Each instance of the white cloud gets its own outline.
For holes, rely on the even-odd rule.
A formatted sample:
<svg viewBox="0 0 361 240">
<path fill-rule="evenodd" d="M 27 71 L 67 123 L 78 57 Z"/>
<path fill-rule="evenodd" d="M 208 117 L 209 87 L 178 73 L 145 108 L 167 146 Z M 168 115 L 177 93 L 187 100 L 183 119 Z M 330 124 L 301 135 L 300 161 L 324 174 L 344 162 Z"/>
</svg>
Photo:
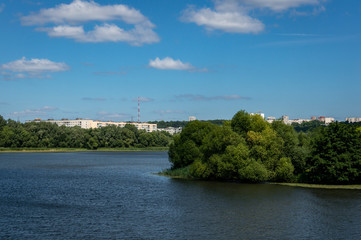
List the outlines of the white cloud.
<svg viewBox="0 0 361 240">
<path fill-rule="evenodd" d="M 283 11 L 292 8 L 298 7 L 304 5 L 315 5 L 319 4 L 321 0 L 239 0 L 239 2 L 256 8 L 268 8 L 274 11 Z"/>
<path fill-rule="evenodd" d="M 209 96 L 209 97 L 201 95 L 195 94 L 183 94 L 185 95 L 180 95 L 176 96 L 176 99 L 185 99 L 191 101 L 204 101 L 223 100 L 228 100 L 226 101 L 233 100 L 248 100 L 251 98 L 238 95 L 229 95 L 213 96 Z"/>
<path fill-rule="evenodd" d="M 226 32 L 233 33 L 258 33 L 264 30 L 264 24 L 258 20 L 253 18 L 249 16 L 245 12 L 232 10 L 227 9 L 227 11 L 215 11 L 208 8 L 204 8 L 199 10 L 195 10 L 190 8 L 184 12 L 182 19 L 187 22 L 193 22 L 200 26 L 204 26 L 208 31 L 219 30 Z"/>
<path fill-rule="evenodd" d="M 107 98 L 97 97 L 83 97 L 82 100 L 87 101 L 105 101 L 106 99 Z"/>
<path fill-rule="evenodd" d="M 62 24 L 65 23 L 80 23 L 92 21 L 99 21 L 120 20 L 130 24 L 145 24 L 152 25 L 146 17 L 144 16 L 137 10 L 128 6 L 119 4 L 117 5 L 112 5 L 102 6 L 93 1 L 75 0 L 69 4 L 60 4 L 53 8 L 45 9 L 40 10 L 40 12 L 31 14 L 32 15 L 22 17 L 21 19 L 24 25 L 40 25 L 48 23 Z"/>
<path fill-rule="evenodd" d="M 39 78 L 50 77 L 44 74 L 54 72 L 58 72 L 65 71 L 69 70 L 69 66 L 67 64 L 54 62 L 47 59 L 37 59 L 35 58 L 27 61 L 25 57 L 21 58 L 21 59 L 1 65 L 0 68 L 4 71 L 0 74 L 5 78 L 9 79 L 26 78 Z"/>
<path fill-rule="evenodd" d="M 156 110 L 153 112 L 160 115 L 173 114 L 184 114 L 185 112 L 181 110 Z"/>
<path fill-rule="evenodd" d="M 75 26 L 65 25 L 57 26 L 50 28 L 37 28 L 38 31 L 43 31 L 47 32 L 50 37 L 63 37 L 73 39 L 79 42 L 90 42 L 94 43 L 101 42 L 127 42 L 132 45 L 136 46 L 140 46 L 146 43 L 149 44 L 158 42 L 159 38 L 155 32 L 151 29 L 140 26 L 136 26 L 132 30 L 126 31 L 120 28 L 114 24 L 104 24 L 100 26 L 95 25 L 94 30 L 85 32 L 83 26 Z"/>
<path fill-rule="evenodd" d="M 161 59 L 157 57 L 156 59 L 152 60 L 149 61 L 149 67 L 150 67 L 162 70 L 184 70 L 193 71 L 197 69 L 189 63 L 184 63 L 180 60 L 175 60 L 169 57 L 165 57 L 164 59 Z"/>
<path fill-rule="evenodd" d="M 44 107 L 36 109 L 29 109 L 17 112 L 13 112 L 7 115 L 10 117 L 21 117 L 36 116 L 34 117 L 43 116 L 47 116 L 49 112 L 52 112 L 58 110 L 58 108 L 57 107 L 49 106 L 44 106 Z"/>
<path fill-rule="evenodd" d="M 137 46 L 159 42 L 159 37 L 153 30 L 154 26 L 140 11 L 122 4 L 110 5 L 102 6 L 93 1 L 75 0 L 69 4 L 60 4 L 53 8 L 43 9 L 38 12 L 21 18 L 23 25 L 29 25 L 38 26 L 37 30 L 47 32 L 50 37 L 63 37 L 73 39 L 79 42 L 125 42 Z M 109 21 L 120 21 L 134 26 L 131 30 L 126 30 L 119 27 L 113 23 L 109 23 Z M 81 23 L 97 22 L 102 24 L 95 24 L 94 30 L 85 31 Z M 46 27 L 39 27 L 46 24 L 51 24 L 54 26 Z"/>
<path fill-rule="evenodd" d="M 214 4 L 214 9 L 208 8 L 195 9 L 193 6 L 188 7 L 183 13 L 181 20 L 185 22 L 191 22 L 204 27 L 209 31 L 218 30 L 230 33 L 239 33 L 244 34 L 251 33 L 256 34 L 262 32 L 266 26 L 259 20 L 250 16 L 250 12 L 254 9 L 262 8 L 266 8 L 276 12 L 282 11 L 306 5 L 319 5 L 323 0 L 213 0 Z M 321 5 L 319 12 L 324 10 Z"/>
<path fill-rule="evenodd" d="M 154 101 L 154 99 L 147 97 L 139 97 L 139 101 L 142 102 L 150 102 Z M 138 98 L 133 98 L 132 100 L 133 102 L 137 102 L 138 100 Z"/>
<path fill-rule="evenodd" d="M 96 114 L 100 119 L 101 120 L 120 120 L 129 119 L 130 115 L 129 114 L 119 113 L 112 113 L 104 111 L 101 111 Z"/>
</svg>

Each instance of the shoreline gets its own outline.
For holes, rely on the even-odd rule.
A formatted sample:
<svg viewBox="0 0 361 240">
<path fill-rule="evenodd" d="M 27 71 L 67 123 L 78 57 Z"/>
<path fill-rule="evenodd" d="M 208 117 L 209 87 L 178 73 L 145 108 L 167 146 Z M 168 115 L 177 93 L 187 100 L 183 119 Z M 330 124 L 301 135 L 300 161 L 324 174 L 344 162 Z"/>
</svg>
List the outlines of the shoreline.
<svg viewBox="0 0 361 240">
<path fill-rule="evenodd" d="M 95 150 L 93 150 L 82 148 L 38 148 L 40 149 L 34 148 L 23 148 L 19 149 L 5 148 L 0 148 L 0 154 L 3 153 L 50 153 L 71 152 L 111 152 L 132 151 L 168 151 L 168 147 L 149 147 L 145 148 L 99 148 Z"/>
<path fill-rule="evenodd" d="M 253 183 L 256 184 L 268 184 L 284 186 L 293 187 L 309 188 L 314 189 L 319 189 L 348 190 L 361 190 L 361 186 L 360 184 L 346 185 L 335 185 L 319 184 L 299 183 L 288 183 L 268 182 L 264 182 L 262 183 Z M 178 175 L 172 175 L 161 172 L 159 173 L 154 173 L 154 175 L 162 176 L 174 179 L 181 179 L 195 181 L 199 180 L 200 179 L 191 178 L 186 176 Z M 222 182 L 222 181 L 218 181 L 218 182 Z M 224 181 L 224 182 L 228 182 L 226 181 Z"/>
<path fill-rule="evenodd" d="M 352 185 L 336 185 L 318 184 L 299 183 L 279 183 L 270 182 L 267 184 L 282 185 L 280 186 L 298 187 L 305 188 L 324 189 L 329 189 L 346 190 L 361 190 L 361 185 L 354 184 Z"/>
</svg>

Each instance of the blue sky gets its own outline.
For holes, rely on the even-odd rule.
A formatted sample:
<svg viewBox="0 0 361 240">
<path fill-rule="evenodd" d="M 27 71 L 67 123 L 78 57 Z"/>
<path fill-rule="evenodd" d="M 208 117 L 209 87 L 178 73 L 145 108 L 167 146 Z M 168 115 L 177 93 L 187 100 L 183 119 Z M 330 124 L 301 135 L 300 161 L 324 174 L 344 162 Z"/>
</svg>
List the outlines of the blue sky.
<svg viewBox="0 0 361 240">
<path fill-rule="evenodd" d="M 239 110 L 243 109 L 249 112 L 263 112 L 267 116 L 289 115 L 291 119 L 315 116 L 327 116 L 342 120 L 346 117 L 361 117 L 361 0 L 215 0 L 203 1 L 133 0 L 123 1 L 119 0 L 85 1 L 4 0 L 0 2 L 0 116 L 22 121 L 38 118 L 85 118 L 103 120 L 128 121 L 137 119 L 137 97 L 141 99 L 141 121 L 166 120 L 186 120 L 191 114 L 200 119 L 229 119 Z"/>
</svg>

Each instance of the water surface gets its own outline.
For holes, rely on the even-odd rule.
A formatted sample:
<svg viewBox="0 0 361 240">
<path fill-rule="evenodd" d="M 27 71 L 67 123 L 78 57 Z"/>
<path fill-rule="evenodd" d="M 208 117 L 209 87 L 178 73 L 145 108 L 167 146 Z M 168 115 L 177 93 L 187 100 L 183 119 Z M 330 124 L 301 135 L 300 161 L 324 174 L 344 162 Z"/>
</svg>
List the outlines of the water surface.
<svg viewBox="0 0 361 240">
<path fill-rule="evenodd" d="M 263 184 L 256 185 L 197 181 L 189 181 L 158 176 L 151 174 L 170 167 L 166 152 L 79 152 L 75 153 L 0 153 L 0 239 L 361 239 L 361 190 L 349 190 L 309 189 Z"/>
</svg>

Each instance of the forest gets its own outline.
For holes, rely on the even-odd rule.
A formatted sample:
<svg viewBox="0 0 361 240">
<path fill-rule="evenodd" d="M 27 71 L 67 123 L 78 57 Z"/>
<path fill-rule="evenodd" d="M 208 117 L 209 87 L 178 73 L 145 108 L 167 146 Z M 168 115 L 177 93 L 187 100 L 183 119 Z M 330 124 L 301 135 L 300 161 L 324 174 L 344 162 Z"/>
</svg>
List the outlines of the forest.
<svg viewBox="0 0 361 240">
<path fill-rule="evenodd" d="M 37 122 L 21 123 L 10 119 L 6 120 L 0 115 L 0 147 L 7 148 L 84 148 L 94 150 L 98 148 L 127 148 L 134 147 L 138 148 L 153 147 L 167 147 L 170 143 L 172 139 L 171 135 L 165 132 L 154 132 L 148 133 L 143 130 L 139 130 L 133 125 L 128 124 L 123 128 L 115 126 L 110 126 L 93 129 L 83 129 L 79 127 L 71 127 L 59 126 L 53 123 L 43 122 Z"/>
<path fill-rule="evenodd" d="M 297 132 L 293 126 L 287 125 L 280 121 L 276 121 L 271 124 L 267 123 L 263 118 L 257 115 L 251 115 L 244 111 L 238 111 L 231 120 L 226 122 L 221 126 L 207 122 L 193 121 L 187 124 L 180 135 L 175 136 L 174 140 L 169 149 L 169 159 L 173 167 L 164 174 L 207 180 L 233 181 L 254 183 L 267 181 L 274 182 L 296 182 L 330 184 L 361 184 L 361 129 L 359 125 L 335 122 L 327 126 L 316 123 L 312 123 L 320 126 L 297 126 L 307 130 Z"/>
</svg>

